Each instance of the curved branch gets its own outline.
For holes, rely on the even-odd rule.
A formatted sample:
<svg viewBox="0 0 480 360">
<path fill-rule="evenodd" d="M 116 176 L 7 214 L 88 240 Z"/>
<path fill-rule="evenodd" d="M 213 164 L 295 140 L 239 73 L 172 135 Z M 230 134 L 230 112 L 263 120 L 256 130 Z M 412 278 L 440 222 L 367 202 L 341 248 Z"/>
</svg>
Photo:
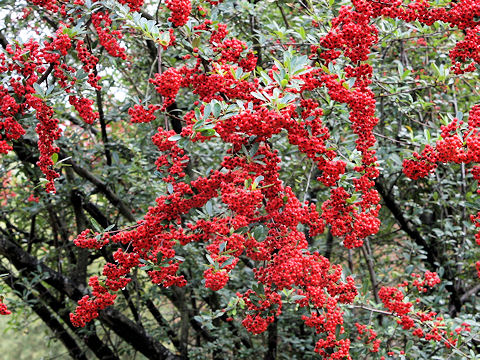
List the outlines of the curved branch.
<svg viewBox="0 0 480 360">
<path fill-rule="evenodd" d="M 73 170 L 81 177 L 89 181 L 98 188 L 99 191 L 103 193 L 106 197 L 120 212 L 126 219 L 132 222 L 135 222 L 135 218 L 132 214 L 132 210 L 110 189 L 110 187 L 92 173 L 79 165 L 71 159 L 63 161 L 66 163 L 71 165 Z"/>
<path fill-rule="evenodd" d="M 428 268 L 433 271 L 435 271 L 445 264 L 446 260 L 438 251 L 434 244 L 429 244 L 423 237 L 417 229 L 413 228 L 404 216 L 400 208 L 393 197 L 391 193 L 387 192 L 383 184 L 377 179 L 375 182 L 375 187 L 381 196 L 385 204 L 392 214 L 401 228 L 415 243 L 426 251 L 426 257 Z M 460 310 L 462 305 L 461 298 L 461 291 L 462 291 L 458 285 L 458 280 L 450 267 L 446 265 L 445 270 L 445 278 L 451 282 L 445 287 L 450 294 L 449 313 L 453 318 Z"/>
<path fill-rule="evenodd" d="M 68 351 L 72 359 L 81 360 L 87 360 L 84 350 L 78 345 L 77 341 L 73 338 L 50 310 L 39 301 L 41 300 L 25 287 L 18 278 L 14 277 L 11 273 L 7 272 L 7 276 L 3 280 L 11 289 L 23 294 L 22 300 L 30 306 L 31 308 L 39 317 L 53 332 L 64 345 Z M 2 267 L 2 271 L 4 274 L 6 269 Z"/>
<path fill-rule="evenodd" d="M 55 271 L 36 258 L 26 252 L 19 246 L 4 236 L 0 236 L 0 255 L 7 257 L 10 261 L 19 271 L 39 272 L 46 273 L 45 282 L 53 287 L 58 291 L 66 295 L 72 300 L 76 301 L 89 292 L 80 284 L 74 283 L 71 279 Z M 100 312 L 99 319 L 113 330 L 116 334 L 149 359 L 162 360 L 180 360 L 180 358 L 172 353 L 165 347 L 156 340 L 146 333 L 144 329 L 130 320 L 116 309 L 110 307 Z"/>
</svg>

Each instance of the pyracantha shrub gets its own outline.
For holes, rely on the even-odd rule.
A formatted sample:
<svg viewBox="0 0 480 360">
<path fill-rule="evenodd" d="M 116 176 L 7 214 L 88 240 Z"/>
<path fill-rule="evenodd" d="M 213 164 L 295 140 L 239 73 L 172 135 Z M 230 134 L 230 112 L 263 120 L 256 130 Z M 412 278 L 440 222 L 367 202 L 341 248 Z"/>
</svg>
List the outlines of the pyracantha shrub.
<svg viewBox="0 0 480 360">
<path fill-rule="evenodd" d="M 108 311 L 122 293 L 131 310 L 134 306 L 127 291 L 140 272 L 154 284 L 164 288 L 189 287 L 188 250 L 202 243 L 206 261 L 203 273 L 203 291 L 225 291 L 236 284 L 236 277 L 245 264 L 251 268 L 249 285 L 235 290 L 242 325 L 252 334 L 261 334 L 274 325 L 290 304 L 295 306 L 301 326 L 309 328 L 317 335 L 314 351 L 323 359 L 351 359 L 352 341 L 360 341 L 372 355 L 379 353 L 383 339 L 368 324 L 345 324 L 346 311 L 361 308 L 391 319 L 410 336 L 456 348 L 459 336 L 470 331 L 468 322 L 449 330 L 443 316 L 419 305 L 421 297 L 441 282 L 438 273 L 427 270 L 398 285 L 379 286 L 368 261 L 376 308 L 355 304 L 361 295 L 359 279 L 310 244 L 316 236 L 338 237 L 350 258 L 355 249 L 369 253 L 368 239 L 380 233 L 381 196 L 378 183 L 383 168 L 377 154 L 377 129 L 380 125 L 374 88 L 377 75 L 371 61 L 382 42 L 378 22 L 386 19 L 396 23 L 419 24 L 427 28 L 442 23 L 460 31 L 464 36 L 448 49 L 452 72 L 461 77 L 479 68 L 480 1 L 466 0 L 437 5 L 426 1 L 356 0 L 340 7 L 327 22 L 309 19 L 313 29 L 324 29 L 313 37 L 302 36 L 309 46 L 303 48 L 293 40 L 287 47 L 278 42 L 283 52 L 283 62 L 274 57 L 259 66 L 261 45 L 240 39 L 241 34 L 218 20 L 217 12 L 226 11 L 222 1 L 169 0 L 158 6 L 154 17 L 143 14 L 143 1 L 121 1 L 117 4 L 77 1 L 30 1 L 31 5 L 60 17 L 56 31 L 42 42 L 33 39 L 7 44 L 0 56 L 0 153 L 7 156 L 13 151 L 23 156 L 16 144 L 31 139 L 28 129 L 33 121 L 38 151 L 36 162 L 45 179 L 41 184 L 50 195 L 56 193 L 56 185 L 72 179 L 73 171 L 91 182 L 119 212 L 133 224 L 117 229 L 98 214 L 95 204 L 82 200 L 75 186 L 68 189 L 79 234 L 72 242 L 79 248 L 97 250 L 106 260 L 102 272 L 89 278 L 89 289 L 75 295 L 79 305 L 69 316 L 74 327 L 83 327 L 94 319 L 112 315 Z M 114 192 L 113 182 L 125 169 L 115 170 L 120 154 L 138 167 L 134 146 L 109 141 L 115 118 L 125 114 L 105 111 L 102 91 L 117 80 L 102 63 L 104 56 L 115 64 L 126 80 L 142 60 L 129 53 L 128 41 L 133 35 L 146 42 L 154 60 L 145 76 L 146 88 L 130 81 L 137 95 L 145 97 L 136 103 L 124 98 L 123 112 L 127 114 L 129 132 L 146 125 L 155 130 L 151 140 L 156 149 L 148 154 L 151 169 L 163 189 L 137 217 Z M 439 138 L 403 160 L 403 174 L 414 181 L 427 178 L 445 164 L 461 165 L 464 173 L 480 181 L 480 105 L 472 106 L 465 121 L 456 117 L 441 127 Z M 104 182 L 79 166 L 78 159 L 69 160 L 62 146 L 62 132 L 68 131 L 52 95 L 65 96 L 86 132 L 99 123 L 109 180 Z M 289 154 L 283 148 L 287 147 L 312 164 L 304 199 L 281 176 Z M 222 150 L 205 174 L 192 171 L 198 158 L 189 149 L 218 145 Z M 353 138 L 350 154 L 342 153 L 347 134 L 337 134 L 329 116 L 336 105 L 346 115 L 345 131 Z M 105 222 L 93 231 L 87 228 L 84 212 Z M 316 191 L 324 194 L 315 202 L 307 198 L 309 184 L 314 181 Z M 414 228 L 393 209 L 409 236 L 417 236 Z M 162 55 L 179 48 L 182 53 L 164 62 Z M 470 215 L 475 227 L 480 227 L 480 213 Z M 0 314 L 10 314 L 4 304 L 0 302 Z M 157 321 L 162 315 L 148 307 Z M 312 10 L 304 3 L 290 5 Z M 59 160 L 73 169 L 62 170 Z M 280 3 L 286 28 L 290 26 Z M 94 155 L 86 161 L 96 164 L 98 160 Z M 422 36 L 417 45 L 429 45 Z M 480 245 L 480 230 L 474 237 Z M 418 292 L 418 301 L 408 296 Z M 441 256 L 435 253 L 431 265 Z M 77 257 L 84 260 L 84 250 Z M 31 114 L 35 120 L 25 120 Z"/>
</svg>

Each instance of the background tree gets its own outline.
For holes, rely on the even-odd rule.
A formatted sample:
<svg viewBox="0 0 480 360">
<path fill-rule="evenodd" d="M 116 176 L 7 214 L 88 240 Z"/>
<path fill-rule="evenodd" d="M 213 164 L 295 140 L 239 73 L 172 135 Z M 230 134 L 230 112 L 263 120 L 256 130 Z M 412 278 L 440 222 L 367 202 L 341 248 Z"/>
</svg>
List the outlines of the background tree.
<svg viewBox="0 0 480 360">
<path fill-rule="evenodd" d="M 22 315 L 39 318 L 63 344 L 72 358 L 224 359 L 395 358 L 478 358 L 479 234 L 475 234 L 478 221 L 479 115 L 477 77 L 480 1 L 299 1 L 209 1 L 169 0 L 165 2 L 121 1 L 36 1 L 3 3 L 0 37 L 1 55 L 0 147 L 2 180 L 0 222 L 0 271 L 4 298 L 0 311 L 21 325 Z"/>
</svg>

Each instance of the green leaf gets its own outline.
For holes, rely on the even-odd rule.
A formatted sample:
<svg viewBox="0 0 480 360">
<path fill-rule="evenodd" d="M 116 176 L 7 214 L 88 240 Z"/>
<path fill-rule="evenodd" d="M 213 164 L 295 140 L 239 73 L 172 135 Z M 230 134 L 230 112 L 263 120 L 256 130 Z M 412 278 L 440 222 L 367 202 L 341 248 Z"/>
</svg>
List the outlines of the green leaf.
<svg viewBox="0 0 480 360">
<path fill-rule="evenodd" d="M 221 253 L 225 250 L 227 243 L 228 242 L 223 242 L 219 244 L 219 253 Z"/>
<path fill-rule="evenodd" d="M 257 176 L 253 182 L 253 184 L 256 186 L 254 187 L 258 186 L 259 183 L 263 180 L 264 180 L 264 176 L 260 175 L 261 176 Z"/>
<path fill-rule="evenodd" d="M 44 96 L 45 98 L 45 93 L 43 89 L 38 83 L 35 83 L 34 82 L 33 87 L 38 95 L 43 98 Z"/>
<path fill-rule="evenodd" d="M 51 160 L 52 160 L 54 165 L 57 164 L 59 156 L 58 153 L 54 153 L 53 155 L 52 153 Z"/>
<path fill-rule="evenodd" d="M 299 34 L 302 40 L 305 40 L 306 38 L 306 33 L 304 28 L 302 27 L 300 27 L 298 31 Z"/>
<path fill-rule="evenodd" d="M 254 142 L 256 143 L 253 143 L 250 149 L 249 153 L 249 157 L 252 158 L 254 157 L 257 152 L 259 148 L 260 144 L 259 142 Z"/>
<path fill-rule="evenodd" d="M 216 119 L 217 118 L 219 117 L 221 112 L 221 108 L 222 108 L 220 103 L 216 102 L 213 106 L 213 115 Z"/>
<path fill-rule="evenodd" d="M 177 134 L 175 135 L 174 135 L 168 138 L 168 142 L 169 141 L 175 142 L 181 139 L 182 137 L 181 135 Z"/>
<path fill-rule="evenodd" d="M 424 128 L 424 131 L 425 137 L 428 143 L 432 142 L 431 141 L 431 136 L 429 130 L 426 128 Z"/>
<path fill-rule="evenodd" d="M 195 108 L 194 113 L 195 113 L 195 117 L 197 120 L 201 120 L 202 118 L 202 116 L 201 112 L 199 108 Z"/>
<path fill-rule="evenodd" d="M 263 94 L 260 92 L 256 91 L 249 94 L 256 98 L 263 101 L 268 101 L 268 98 Z"/>
<path fill-rule="evenodd" d="M 253 232 L 253 236 L 255 239 L 256 240 L 260 242 L 264 240 L 266 238 L 267 232 L 264 226 L 262 225 L 256 226 Z"/>
<path fill-rule="evenodd" d="M 215 262 L 208 253 L 207 255 L 206 253 L 206 257 L 210 264 L 214 265 L 215 263 Z"/>
<path fill-rule="evenodd" d="M 205 204 L 205 208 L 207 212 L 207 214 L 211 217 L 213 217 L 213 206 L 211 201 L 210 200 Z"/>
<path fill-rule="evenodd" d="M 90 217 L 90 221 L 95 231 L 101 233 L 103 232 L 103 229 L 99 223 L 92 217 Z"/>
<path fill-rule="evenodd" d="M 205 119 L 205 120 L 209 118 L 211 113 L 211 106 L 212 106 L 209 102 L 204 108 L 204 112 L 203 119 Z"/>
<path fill-rule="evenodd" d="M 224 268 L 230 265 L 234 262 L 235 258 L 236 257 L 229 257 L 222 265 L 221 267 Z"/>
<path fill-rule="evenodd" d="M 202 135 L 206 137 L 215 136 L 217 134 L 215 130 L 216 129 L 203 129 L 200 131 Z"/>
</svg>

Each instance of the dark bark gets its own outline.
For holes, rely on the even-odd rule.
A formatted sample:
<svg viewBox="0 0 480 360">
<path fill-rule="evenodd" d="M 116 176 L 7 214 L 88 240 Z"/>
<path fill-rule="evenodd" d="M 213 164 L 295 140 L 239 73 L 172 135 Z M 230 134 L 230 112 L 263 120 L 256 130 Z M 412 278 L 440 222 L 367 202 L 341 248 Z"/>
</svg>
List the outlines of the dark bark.
<svg viewBox="0 0 480 360">
<path fill-rule="evenodd" d="M 100 320 L 104 323 L 120 337 L 128 343 L 135 349 L 144 355 L 149 359 L 156 360 L 179 360 L 182 358 L 172 353 L 166 348 L 146 333 L 144 329 L 130 320 L 121 313 L 110 307 L 100 312 Z"/>
<path fill-rule="evenodd" d="M 181 117 L 182 113 L 181 109 L 179 109 L 176 102 L 174 102 L 166 108 L 167 115 L 169 116 L 171 125 L 173 130 L 176 132 L 174 133 L 180 134 L 182 130 L 182 119 Z"/>
<path fill-rule="evenodd" d="M 122 289 L 121 292 L 127 302 L 129 308 L 133 316 L 136 323 L 141 327 L 143 327 L 143 324 L 142 326 L 140 315 L 132 300 L 130 293 L 127 289 Z"/>
<path fill-rule="evenodd" d="M 36 218 L 36 214 L 34 214 L 31 219 L 30 230 L 28 239 L 27 252 L 29 252 L 30 253 L 32 248 L 33 240 L 35 237 L 35 232 Z"/>
<path fill-rule="evenodd" d="M 430 270 L 434 271 L 438 266 L 437 262 L 438 258 L 438 253 L 436 248 L 430 245 L 416 229 L 412 227 L 404 216 L 402 211 L 396 202 L 392 194 L 387 192 L 383 184 L 379 179 L 375 183 L 375 187 L 384 201 L 385 205 L 390 211 L 400 227 L 416 244 L 420 246 L 426 251 L 427 261 L 427 266 Z"/>
<path fill-rule="evenodd" d="M 3 33 L 0 32 L 0 44 L 4 50 L 6 48 L 8 44 L 8 40 L 6 38 Z"/>
<path fill-rule="evenodd" d="M 333 246 L 333 236 L 329 228 L 327 233 L 326 240 L 326 244 L 325 257 L 330 260 L 332 252 Z"/>
<path fill-rule="evenodd" d="M 386 191 L 385 187 L 380 178 L 375 183 L 375 187 L 384 201 L 385 205 L 390 211 L 400 227 L 416 244 L 424 249 L 426 253 L 427 267 L 432 271 L 436 271 L 443 266 L 445 270 L 444 276 L 450 283 L 445 287 L 450 294 L 449 305 L 449 313 L 453 318 L 460 311 L 462 304 L 461 298 L 462 294 L 457 278 L 450 266 L 446 265 L 448 259 L 447 259 L 438 252 L 438 248 L 433 244 L 428 243 L 423 237 L 418 230 L 413 227 L 404 216 L 403 212 L 395 200 L 391 192 Z"/>
<path fill-rule="evenodd" d="M 30 307 L 49 328 L 64 345 L 73 359 L 80 360 L 87 360 L 84 350 L 79 346 L 77 342 L 57 319 L 54 313 L 52 312 L 44 305 L 40 301 L 32 292 L 23 285 L 19 279 L 15 277 L 2 267 L 2 273 L 8 275 L 3 281 L 13 290 L 23 295 L 22 300 L 29 304 Z"/>
<path fill-rule="evenodd" d="M 132 214 L 131 208 L 125 204 L 117 194 L 104 182 L 88 170 L 81 166 L 72 159 L 68 159 L 63 162 L 70 165 L 74 172 L 82 178 L 89 181 L 92 184 L 107 198 L 112 205 L 116 207 L 119 211 L 128 221 L 135 222 L 135 218 Z M 38 157 L 34 149 L 35 145 L 33 141 L 23 139 L 20 141 L 13 141 L 13 149 L 20 160 L 30 163 L 35 165 L 38 160 Z M 67 155 L 60 151 L 59 160 L 67 159 Z"/>
<path fill-rule="evenodd" d="M 66 295 L 73 300 L 79 300 L 86 292 L 85 287 L 75 283 L 69 278 L 57 272 L 46 265 L 35 257 L 29 254 L 18 245 L 4 236 L 0 236 L 0 255 L 4 256 L 20 271 L 25 271 L 34 273 L 39 271 L 45 275 L 47 283 L 61 293 Z"/>
<path fill-rule="evenodd" d="M 146 299 L 146 305 L 149 311 L 157 322 L 160 327 L 165 328 L 168 337 L 177 350 L 180 350 L 180 345 L 181 345 L 177 335 L 170 326 L 168 322 L 162 315 L 158 309 L 155 305 L 152 300 L 148 299 L 147 301 Z"/>
<path fill-rule="evenodd" d="M 19 246 L 4 236 L 0 236 L 0 255 L 4 256 L 20 271 L 34 272 L 41 271 L 45 276 L 45 282 L 61 293 L 76 301 L 80 299 L 88 291 L 80 284 L 74 283 L 71 279 L 55 271 L 36 258 L 27 253 Z M 180 359 L 157 341 L 147 334 L 143 328 L 130 320 L 118 311 L 110 307 L 100 312 L 99 319 L 109 327 L 120 337 L 128 343 L 135 349 L 150 359 L 169 360 Z"/>
<path fill-rule="evenodd" d="M 267 350 L 264 357 L 264 360 L 276 360 L 277 355 L 278 333 L 278 321 L 276 318 L 273 323 L 272 323 L 268 326 L 267 345 Z"/>
<path fill-rule="evenodd" d="M 108 219 L 103 213 L 96 205 L 84 198 L 83 197 L 82 205 L 84 210 L 93 218 L 104 228 L 106 228 L 111 225 L 110 221 Z"/>
<path fill-rule="evenodd" d="M 68 310 L 66 307 L 65 303 L 59 300 L 52 295 L 49 290 L 40 283 L 35 283 L 31 286 L 38 292 L 37 300 L 42 302 L 51 309 L 56 315 L 60 317 L 65 324 L 88 346 L 97 357 L 98 359 L 105 360 L 117 360 L 118 358 L 107 345 L 100 340 L 95 331 L 94 327 L 90 327 L 86 333 L 83 329 L 74 327 L 69 320 Z M 4 282 L 13 284 L 17 281 L 10 275 L 3 279 Z M 4 274 L 9 274 L 8 270 L 4 267 L 0 265 L 0 272 Z M 31 279 L 25 272 L 21 275 Z"/>
<path fill-rule="evenodd" d="M 262 66 L 262 47 L 259 41 L 258 37 L 257 32 L 259 32 L 259 23 L 257 17 L 254 15 L 250 15 L 249 22 L 250 20 L 250 30 L 252 38 L 253 48 L 255 50 L 257 59 L 257 66 Z M 259 2 L 259 0 L 252 0 L 249 2 L 253 2 L 255 4 Z"/>
<path fill-rule="evenodd" d="M 112 159 L 109 147 L 109 142 L 107 133 L 106 128 L 106 124 L 103 107 L 103 103 L 102 94 L 101 90 L 96 89 L 96 93 L 97 107 L 98 109 L 100 126 L 101 128 L 101 135 L 104 147 L 104 151 L 107 165 L 110 166 L 112 165 Z M 96 68 L 94 72 L 96 76 L 97 74 Z"/>
<path fill-rule="evenodd" d="M 71 159 L 65 161 L 65 163 L 70 164 L 75 172 L 81 177 L 89 181 L 98 188 L 100 192 L 104 194 L 107 199 L 115 206 L 126 219 L 132 222 L 135 222 L 135 218 L 132 214 L 132 210 L 110 189 L 110 187 L 92 173 L 79 165 Z M 65 158 L 65 156 L 61 156 L 61 158 Z"/>
<path fill-rule="evenodd" d="M 193 329 L 202 336 L 202 338 L 209 342 L 213 342 L 217 339 L 212 335 L 205 329 L 203 328 L 201 324 L 192 317 L 190 317 L 189 322 Z M 163 293 L 177 309 L 180 309 L 182 305 L 181 306 L 181 301 L 178 296 L 171 291 L 169 291 L 174 289 L 173 288 Z"/>
<path fill-rule="evenodd" d="M 75 265 L 74 270 L 72 273 L 72 277 L 75 282 L 81 283 L 86 287 L 87 269 L 89 257 L 89 253 L 88 249 L 78 248 L 77 251 L 77 261 Z M 76 222 L 77 233 L 81 233 L 83 231 L 87 228 L 87 220 L 82 208 L 82 198 L 79 192 L 75 189 L 71 191 L 70 198 L 72 206 L 74 210 Z"/>
</svg>

